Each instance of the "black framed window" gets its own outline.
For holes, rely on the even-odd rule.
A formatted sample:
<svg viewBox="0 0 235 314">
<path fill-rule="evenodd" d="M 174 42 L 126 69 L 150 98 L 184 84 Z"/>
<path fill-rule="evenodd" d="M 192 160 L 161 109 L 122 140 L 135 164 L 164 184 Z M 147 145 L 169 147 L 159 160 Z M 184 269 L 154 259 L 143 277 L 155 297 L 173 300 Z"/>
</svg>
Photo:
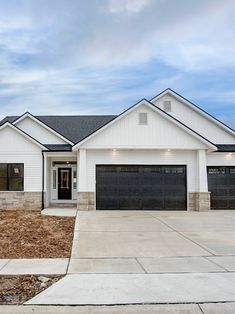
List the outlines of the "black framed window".
<svg viewBox="0 0 235 314">
<path fill-rule="evenodd" d="M 20 163 L 0 163 L 0 191 L 23 191 L 24 187 L 24 164 Z"/>
</svg>

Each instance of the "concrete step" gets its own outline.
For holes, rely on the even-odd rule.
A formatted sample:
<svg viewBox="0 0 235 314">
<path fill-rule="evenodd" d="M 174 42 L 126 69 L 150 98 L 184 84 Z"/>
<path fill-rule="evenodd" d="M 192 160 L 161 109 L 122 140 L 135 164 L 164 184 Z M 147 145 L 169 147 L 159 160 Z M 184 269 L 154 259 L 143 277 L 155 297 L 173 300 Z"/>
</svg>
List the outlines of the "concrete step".
<svg viewBox="0 0 235 314">
<path fill-rule="evenodd" d="M 72 203 L 50 203 L 49 208 L 57 208 L 55 207 L 60 208 L 76 208 L 77 204 L 76 202 Z"/>
</svg>

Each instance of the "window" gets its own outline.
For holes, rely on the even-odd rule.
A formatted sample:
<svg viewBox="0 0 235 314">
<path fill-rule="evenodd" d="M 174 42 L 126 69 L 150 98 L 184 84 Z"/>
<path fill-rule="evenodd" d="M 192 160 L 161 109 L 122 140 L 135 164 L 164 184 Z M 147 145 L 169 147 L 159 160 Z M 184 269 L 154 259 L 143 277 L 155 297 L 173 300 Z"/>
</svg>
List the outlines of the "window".
<svg viewBox="0 0 235 314">
<path fill-rule="evenodd" d="M 53 170 L 53 189 L 56 189 L 56 170 Z"/>
<path fill-rule="evenodd" d="M 230 174 L 235 174 L 235 168 L 230 168 L 230 172 L 229 170 Z"/>
<path fill-rule="evenodd" d="M 24 179 L 24 164 L 14 163 L 8 163 L 10 164 L 3 163 L 5 164 L 0 164 L 0 191 L 23 191 Z"/>
<path fill-rule="evenodd" d="M 68 166 L 75 165 L 78 163 L 75 161 L 54 161 L 52 164 L 53 168 L 54 167 L 58 165 L 67 165 Z"/>
<path fill-rule="evenodd" d="M 168 167 L 170 168 L 166 167 L 165 169 L 165 173 L 168 174 L 173 174 L 177 173 L 177 168 L 173 167 Z"/>
<path fill-rule="evenodd" d="M 77 187 L 77 171 L 75 170 L 73 170 L 73 189 L 76 189 Z"/>
<path fill-rule="evenodd" d="M 167 100 L 165 101 L 163 101 L 163 110 L 165 110 L 167 112 L 171 112 L 171 101 Z"/>
<path fill-rule="evenodd" d="M 142 125 L 147 125 L 147 121 L 148 123 L 147 118 L 147 113 L 145 112 L 140 112 L 139 115 L 139 124 Z"/>
<path fill-rule="evenodd" d="M 219 175 L 224 174 L 226 173 L 226 169 L 223 167 L 217 167 L 213 168 L 210 168 L 208 169 L 208 173 L 211 175 Z"/>
</svg>

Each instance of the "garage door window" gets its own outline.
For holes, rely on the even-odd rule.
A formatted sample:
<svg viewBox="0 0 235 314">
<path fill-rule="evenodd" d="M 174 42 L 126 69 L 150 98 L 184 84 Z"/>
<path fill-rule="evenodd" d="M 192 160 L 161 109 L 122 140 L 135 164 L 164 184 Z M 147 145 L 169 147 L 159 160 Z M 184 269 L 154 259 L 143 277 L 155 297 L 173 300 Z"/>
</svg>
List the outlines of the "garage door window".
<svg viewBox="0 0 235 314">
<path fill-rule="evenodd" d="M 226 171 L 225 168 L 221 167 L 216 167 L 214 168 L 209 168 L 208 171 L 209 174 L 212 175 L 225 174 Z"/>
<path fill-rule="evenodd" d="M 230 174 L 231 174 L 235 175 L 235 168 L 230 168 Z"/>
</svg>

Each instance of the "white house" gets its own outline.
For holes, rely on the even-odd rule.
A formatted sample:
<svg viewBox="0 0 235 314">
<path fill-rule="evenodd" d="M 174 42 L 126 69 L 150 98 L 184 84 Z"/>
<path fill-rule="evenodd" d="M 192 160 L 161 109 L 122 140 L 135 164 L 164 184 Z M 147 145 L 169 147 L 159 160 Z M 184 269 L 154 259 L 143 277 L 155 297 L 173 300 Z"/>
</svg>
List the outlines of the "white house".
<svg viewBox="0 0 235 314">
<path fill-rule="evenodd" d="M 0 123 L 0 209 L 42 209 L 49 206 L 68 206 L 77 204 L 79 210 L 132 210 L 136 209 L 155 210 L 192 210 L 203 211 L 211 209 L 235 209 L 235 131 L 230 128 L 170 89 L 166 89 L 150 101 L 144 99 L 117 116 L 36 116 L 26 113 L 21 116 L 7 116 Z"/>
</svg>

